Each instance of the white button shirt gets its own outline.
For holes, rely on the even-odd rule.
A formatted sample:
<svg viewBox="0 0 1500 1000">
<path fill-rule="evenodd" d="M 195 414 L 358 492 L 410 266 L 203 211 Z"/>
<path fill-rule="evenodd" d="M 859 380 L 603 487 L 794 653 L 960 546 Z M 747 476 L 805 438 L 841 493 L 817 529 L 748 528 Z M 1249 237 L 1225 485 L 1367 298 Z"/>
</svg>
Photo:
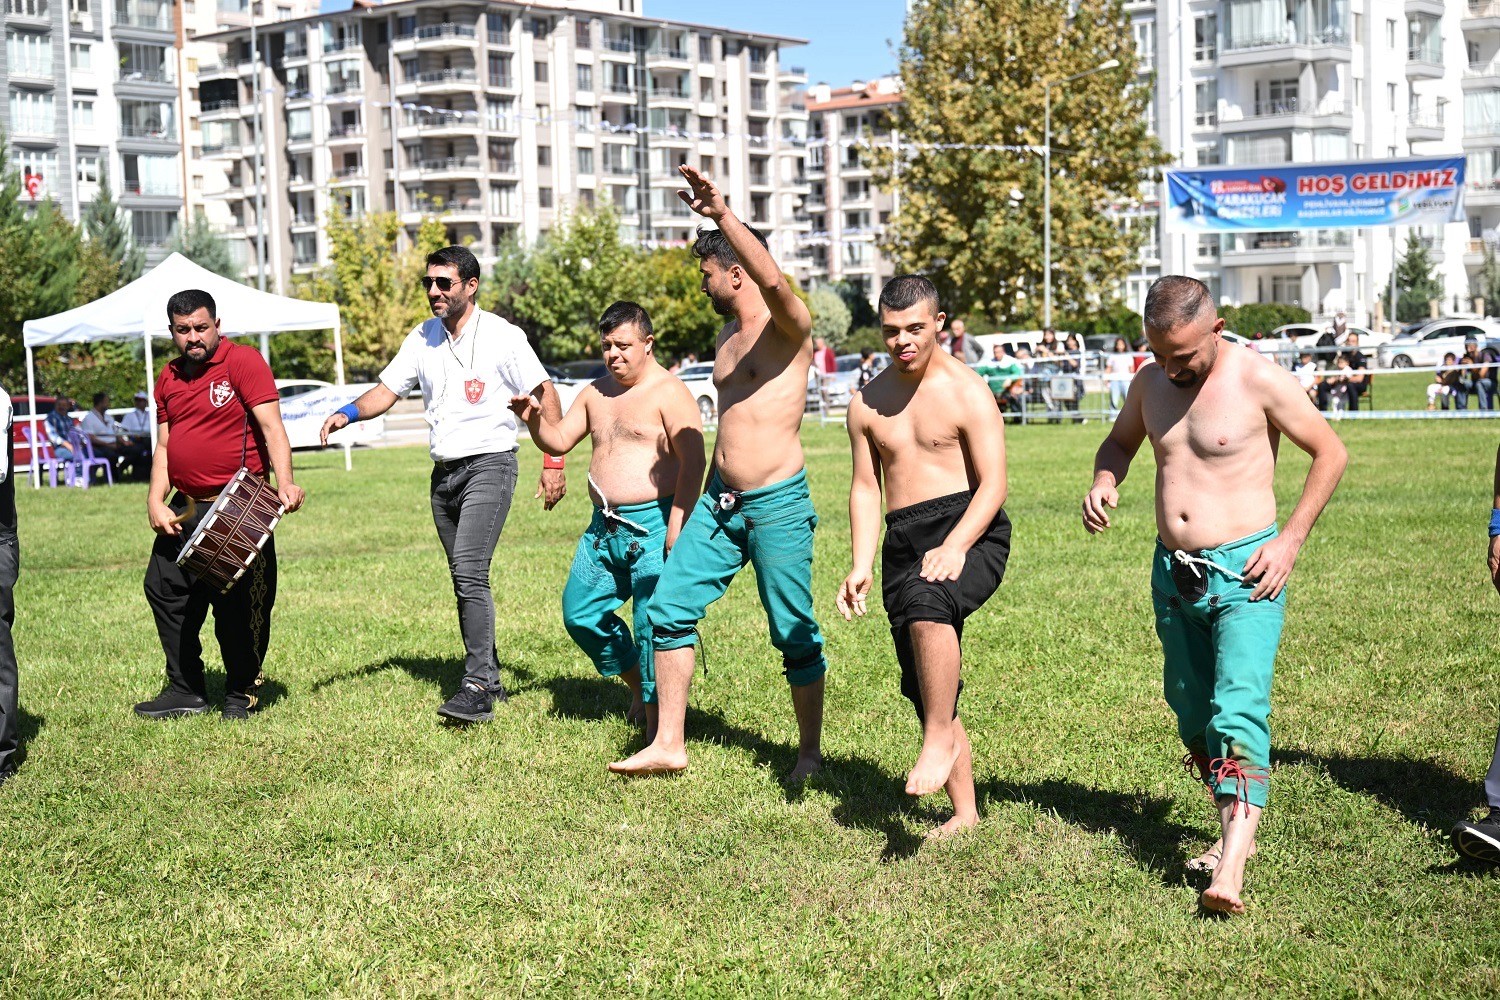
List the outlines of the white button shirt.
<svg viewBox="0 0 1500 1000">
<path fill-rule="evenodd" d="M 420 324 L 408 335 L 394 359 L 379 376 L 382 384 L 401 397 L 420 384 L 430 431 L 430 454 L 434 461 L 449 461 L 474 455 L 515 450 L 519 424 L 508 406 L 511 396 L 530 393 L 549 378 L 521 329 L 494 314 L 476 309 L 457 339 L 450 339 L 441 319 L 434 317 Z"/>
</svg>

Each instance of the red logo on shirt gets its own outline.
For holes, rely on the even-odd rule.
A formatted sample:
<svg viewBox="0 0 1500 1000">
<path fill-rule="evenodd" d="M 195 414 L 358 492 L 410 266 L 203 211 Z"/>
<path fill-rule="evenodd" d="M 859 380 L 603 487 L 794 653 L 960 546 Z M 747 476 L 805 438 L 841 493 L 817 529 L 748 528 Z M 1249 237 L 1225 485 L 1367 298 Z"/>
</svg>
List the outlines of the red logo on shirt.
<svg viewBox="0 0 1500 1000">
<path fill-rule="evenodd" d="M 473 378 L 465 381 L 464 386 L 466 398 L 470 404 L 478 404 L 483 396 L 485 385 L 483 381 L 477 378 Z"/>
<path fill-rule="evenodd" d="M 234 396 L 234 391 L 230 381 L 226 378 L 210 383 L 209 390 L 210 400 L 216 408 L 221 407 L 230 401 Z"/>
</svg>

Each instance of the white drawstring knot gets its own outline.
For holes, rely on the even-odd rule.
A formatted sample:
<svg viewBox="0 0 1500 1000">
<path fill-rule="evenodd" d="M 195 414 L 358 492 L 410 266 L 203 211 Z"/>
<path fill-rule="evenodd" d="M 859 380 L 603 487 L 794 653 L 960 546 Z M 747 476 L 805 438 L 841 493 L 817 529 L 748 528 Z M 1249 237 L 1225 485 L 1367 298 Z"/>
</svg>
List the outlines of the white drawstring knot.
<svg viewBox="0 0 1500 1000">
<path fill-rule="evenodd" d="M 650 530 L 642 525 L 624 516 L 611 506 L 602 490 L 589 472 L 587 476 L 588 483 L 600 499 L 602 515 L 607 519 L 623 524 L 644 535 L 650 535 Z"/>
<path fill-rule="evenodd" d="M 1202 574 L 1197 568 L 1196 564 L 1207 566 L 1218 571 L 1231 578 L 1243 582 L 1247 582 L 1246 577 L 1224 566 L 1206 558 L 1194 556 L 1183 550 L 1177 549 L 1172 554 L 1174 560 L 1192 570 L 1196 577 L 1202 578 Z"/>
</svg>

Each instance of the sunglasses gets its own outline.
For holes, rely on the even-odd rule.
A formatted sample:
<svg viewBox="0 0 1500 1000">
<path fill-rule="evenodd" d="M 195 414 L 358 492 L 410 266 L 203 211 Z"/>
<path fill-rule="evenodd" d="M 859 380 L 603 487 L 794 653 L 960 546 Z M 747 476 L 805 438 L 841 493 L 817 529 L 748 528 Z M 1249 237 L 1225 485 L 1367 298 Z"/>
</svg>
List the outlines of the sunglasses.
<svg viewBox="0 0 1500 1000">
<path fill-rule="evenodd" d="M 424 276 L 420 280 L 424 290 L 430 290 L 435 284 L 440 291 L 448 292 L 455 284 L 461 285 L 463 283 L 462 279 L 454 279 L 446 277 L 440 277 Z"/>
</svg>

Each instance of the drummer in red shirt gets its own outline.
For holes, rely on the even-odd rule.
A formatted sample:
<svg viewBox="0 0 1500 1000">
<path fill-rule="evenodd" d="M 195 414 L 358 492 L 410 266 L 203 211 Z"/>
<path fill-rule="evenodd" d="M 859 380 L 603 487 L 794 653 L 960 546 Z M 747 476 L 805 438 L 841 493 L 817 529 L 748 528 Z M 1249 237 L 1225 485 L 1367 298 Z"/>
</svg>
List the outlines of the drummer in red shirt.
<svg viewBox="0 0 1500 1000">
<path fill-rule="evenodd" d="M 225 594 L 194 577 L 175 563 L 184 543 L 241 466 L 264 477 L 268 466 L 274 471 L 279 499 L 289 513 L 303 505 L 304 491 L 293 482 L 290 445 L 281 418 L 278 392 L 268 364 L 256 350 L 221 338 L 215 302 L 207 292 L 191 288 L 174 294 L 167 303 L 170 332 L 181 356 L 166 365 L 154 388 L 159 432 L 147 498 L 149 522 L 157 535 L 145 577 L 145 594 L 153 611 L 166 659 L 167 683 L 158 696 L 135 706 L 137 715 L 156 719 L 199 714 L 207 710 L 200 630 L 211 608 L 226 674 L 224 719 L 245 720 L 256 707 L 276 590 L 276 560 L 273 537 L 265 541 L 260 558 Z M 196 514 L 178 522 L 191 497 L 196 503 Z"/>
</svg>

